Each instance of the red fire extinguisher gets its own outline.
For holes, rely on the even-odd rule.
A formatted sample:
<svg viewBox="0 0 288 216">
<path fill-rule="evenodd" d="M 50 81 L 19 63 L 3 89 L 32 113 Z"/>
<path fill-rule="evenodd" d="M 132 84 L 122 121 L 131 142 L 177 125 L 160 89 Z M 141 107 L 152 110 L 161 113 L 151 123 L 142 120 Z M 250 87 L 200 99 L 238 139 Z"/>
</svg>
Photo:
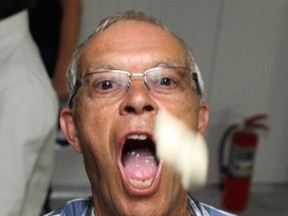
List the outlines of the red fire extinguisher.
<svg viewBox="0 0 288 216">
<path fill-rule="evenodd" d="M 259 114 L 245 119 L 243 124 L 236 124 L 232 125 L 227 129 L 222 138 L 220 142 L 219 163 L 220 171 L 222 175 L 223 181 L 223 190 L 222 205 L 225 209 L 236 212 L 240 212 L 246 209 L 247 204 L 249 196 L 250 187 L 253 170 L 253 165 L 254 157 L 258 140 L 258 130 L 268 130 L 267 126 L 259 121 L 267 118 L 267 115 Z M 231 141 L 230 150 L 230 154 L 228 160 L 228 165 L 224 165 L 224 151 L 228 149 L 226 144 L 229 137 Z"/>
</svg>

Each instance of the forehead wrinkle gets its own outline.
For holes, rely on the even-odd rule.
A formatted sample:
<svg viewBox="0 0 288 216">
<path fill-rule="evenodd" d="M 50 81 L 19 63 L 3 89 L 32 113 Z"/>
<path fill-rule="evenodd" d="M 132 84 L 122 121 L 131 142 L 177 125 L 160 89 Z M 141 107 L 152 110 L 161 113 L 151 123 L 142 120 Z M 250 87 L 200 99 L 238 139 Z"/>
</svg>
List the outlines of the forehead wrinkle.
<svg viewBox="0 0 288 216">
<path fill-rule="evenodd" d="M 185 50 L 177 38 L 171 33 L 157 26 L 155 26 L 149 23 L 133 21 L 125 21 L 117 24 L 100 33 L 93 38 L 91 40 L 84 50 L 83 55 L 83 66 L 96 62 L 113 65 L 113 68 L 119 69 L 118 63 L 122 62 L 125 65 L 131 64 L 133 69 L 137 69 L 136 65 L 143 64 L 142 69 L 146 63 L 144 62 L 149 62 L 151 67 L 158 64 L 159 61 L 165 64 L 174 65 L 187 66 L 188 64 Z M 154 54 L 151 50 L 163 50 L 163 52 Z M 116 58 L 117 63 L 111 60 L 111 55 Z M 124 70 L 128 68 L 120 68 Z M 147 34 L 150 37 L 147 39 Z M 135 66 L 133 66 L 134 61 Z"/>
<path fill-rule="evenodd" d="M 83 67 L 84 71 L 88 71 L 93 68 L 97 70 L 106 69 L 111 70 L 116 69 L 121 70 L 136 71 L 141 72 L 141 71 L 149 69 L 153 67 L 163 66 L 186 67 L 187 65 L 186 59 L 176 58 L 172 57 L 169 55 L 161 54 L 161 56 L 157 55 L 156 56 L 151 54 L 151 50 L 141 54 L 137 51 L 130 51 L 133 53 L 129 54 L 121 52 L 117 53 L 113 53 L 113 59 L 110 58 L 111 53 L 102 55 L 98 55 L 94 58 L 86 58 L 83 62 Z"/>
</svg>

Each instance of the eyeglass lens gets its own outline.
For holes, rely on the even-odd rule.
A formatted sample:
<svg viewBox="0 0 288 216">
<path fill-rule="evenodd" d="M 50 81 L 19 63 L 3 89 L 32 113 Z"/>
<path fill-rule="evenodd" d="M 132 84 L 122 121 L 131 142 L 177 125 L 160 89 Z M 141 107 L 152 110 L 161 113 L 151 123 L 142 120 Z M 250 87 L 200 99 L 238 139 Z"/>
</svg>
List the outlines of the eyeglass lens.
<svg viewBox="0 0 288 216">
<path fill-rule="evenodd" d="M 135 73 L 131 74 L 125 71 L 115 70 L 99 72 L 93 72 L 88 74 L 83 78 L 84 84 L 90 94 L 90 96 L 99 98 L 116 96 L 124 94 L 130 87 L 132 84 L 132 79 L 137 79 L 137 77 L 144 76 L 144 81 L 148 89 L 154 92 L 164 94 L 168 94 L 180 91 L 188 87 L 191 83 L 191 74 L 181 68 L 165 68 L 159 67 L 147 70 L 144 74 Z"/>
</svg>

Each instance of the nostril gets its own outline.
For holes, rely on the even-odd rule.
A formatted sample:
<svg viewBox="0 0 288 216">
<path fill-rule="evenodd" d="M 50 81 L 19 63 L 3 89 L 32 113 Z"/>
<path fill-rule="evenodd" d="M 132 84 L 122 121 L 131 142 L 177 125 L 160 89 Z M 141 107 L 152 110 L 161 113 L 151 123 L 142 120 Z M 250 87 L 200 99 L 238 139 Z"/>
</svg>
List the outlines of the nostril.
<svg viewBox="0 0 288 216">
<path fill-rule="evenodd" d="M 144 105 L 144 110 L 149 111 L 153 111 L 154 110 L 153 106 L 149 105 L 145 106 Z"/>
<path fill-rule="evenodd" d="M 125 111 L 128 113 L 136 113 L 136 112 L 135 108 L 131 106 L 127 106 L 126 108 L 125 106 Z"/>
<path fill-rule="evenodd" d="M 125 107 L 125 112 L 128 113 L 139 113 L 147 111 L 148 112 L 153 111 L 154 109 L 152 105 L 148 105 L 144 106 L 142 108 L 138 107 L 128 106 Z"/>
</svg>

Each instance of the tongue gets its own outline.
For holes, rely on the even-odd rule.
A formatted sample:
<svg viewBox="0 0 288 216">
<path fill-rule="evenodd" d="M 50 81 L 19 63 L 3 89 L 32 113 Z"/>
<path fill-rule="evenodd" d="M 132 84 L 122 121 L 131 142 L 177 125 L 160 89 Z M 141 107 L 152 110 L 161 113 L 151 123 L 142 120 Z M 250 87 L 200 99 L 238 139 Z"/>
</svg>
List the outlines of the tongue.
<svg viewBox="0 0 288 216">
<path fill-rule="evenodd" d="M 154 154 L 148 149 L 138 149 L 127 153 L 123 159 L 123 161 L 122 159 L 124 169 L 124 173 L 127 177 L 131 179 L 144 180 L 151 179 L 149 178 L 155 177 L 157 170 L 157 163 Z"/>
</svg>

